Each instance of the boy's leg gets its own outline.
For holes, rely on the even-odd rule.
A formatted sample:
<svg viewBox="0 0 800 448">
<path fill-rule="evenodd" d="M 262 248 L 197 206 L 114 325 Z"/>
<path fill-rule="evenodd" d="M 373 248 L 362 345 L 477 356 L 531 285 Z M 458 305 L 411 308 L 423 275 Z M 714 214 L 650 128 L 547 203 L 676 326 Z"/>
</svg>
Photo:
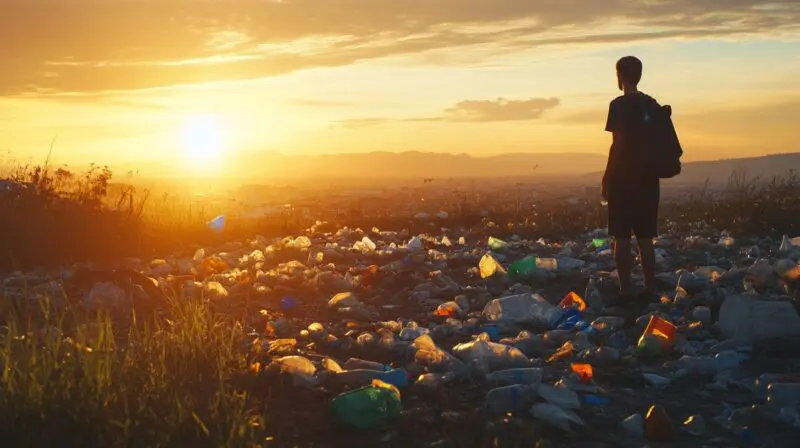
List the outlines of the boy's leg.
<svg viewBox="0 0 800 448">
<path fill-rule="evenodd" d="M 631 285 L 631 271 L 632 267 L 631 244 L 631 238 L 625 238 L 615 237 L 614 242 L 614 256 L 618 274 L 620 290 L 619 292 L 621 296 L 625 296 L 630 295 L 632 290 Z"/>
<path fill-rule="evenodd" d="M 654 246 L 652 238 L 637 238 L 639 251 L 644 277 L 644 283 L 645 293 L 651 295 L 656 292 L 655 283 L 655 271 L 656 267 Z"/>
<path fill-rule="evenodd" d="M 652 185 L 644 185 L 641 191 L 641 201 L 633 225 L 634 232 L 637 236 L 638 247 L 644 276 L 644 290 L 642 295 L 651 300 L 656 291 L 655 278 L 656 264 L 653 240 L 658 234 L 658 211 L 660 199 L 660 189 L 657 179 Z"/>
</svg>

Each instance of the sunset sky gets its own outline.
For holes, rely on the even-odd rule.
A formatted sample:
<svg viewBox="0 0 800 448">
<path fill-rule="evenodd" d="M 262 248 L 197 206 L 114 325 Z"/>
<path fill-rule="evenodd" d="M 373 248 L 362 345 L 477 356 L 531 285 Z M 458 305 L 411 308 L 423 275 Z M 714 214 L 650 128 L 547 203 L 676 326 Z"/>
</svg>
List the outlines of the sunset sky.
<svg viewBox="0 0 800 448">
<path fill-rule="evenodd" d="M 609 101 L 617 94 L 613 63 L 621 56 L 634 54 L 645 62 L 642 90 L 673 106 L 688 161 L 798 151 L 797 132 L 800 115 L 800 1 L 716 0 L 27 0 L 1 0 L 0 5 L 0 151 L 19 157 L 44 158 L 50 141 L 57 136 L 55 155 L 64 161 L 105 163 L 186 160 L 186 147 L 217 146 L 227 154 L 264 150 L 306 154 L 346 152 L 417 150 L 485 155 L 513 152 L 607 152 L 610 137 L 602 131 Z"/>
</svg>

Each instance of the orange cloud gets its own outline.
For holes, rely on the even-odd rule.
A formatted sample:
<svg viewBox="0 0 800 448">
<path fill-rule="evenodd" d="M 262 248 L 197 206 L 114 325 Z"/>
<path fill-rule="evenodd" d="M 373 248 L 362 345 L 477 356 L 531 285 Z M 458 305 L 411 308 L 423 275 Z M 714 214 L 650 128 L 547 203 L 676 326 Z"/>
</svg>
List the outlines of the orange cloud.
<svg viewBox="0 0 800 448">
<path fill-rule="evenodd" d="M 489 44 L 518 49 L 551 44 L 613 42 L 674 37 L 700 37 L 757 33 L 773 34 L 791 30 L 800 19 L 800 5 L 797 1 L 776 0 L 766 4 L 760 0 L 668 0 L 653 2 L 574 0 L 541 3 L 528 0 L 342 0 L 334 2 L 322 0 L 104 0 L 41 0 L 36 2 L 13 0 L 0 2 L 0 59 L 5 63 L 0 75 L 0 94 L 78 92 L 147 88 L 183 84 L 266 77 L 314 67 L 339 66 L 369 59 L 480 44 Z M 603 27 L 611 23 L 626 24 L 626 29 L 609 30 Z"/>
<path fill-rule="evenodd" d="M 466 100 L 458 102 L 454 106 L 444 109 L 443 114 L 439 116 L 403 118 L 396 119 L 376 117 L 345 120 L 334 122 L 346 128 L 359 128 L 377 126 L 397 122 L 492 122 L 532 120 L 540 118 L 545 112 L 558 106 L 561 101 L 557 98 L 533 98 L 526 100 L 511 100 L 500 98 L 496 100 Z"/>
</svg>

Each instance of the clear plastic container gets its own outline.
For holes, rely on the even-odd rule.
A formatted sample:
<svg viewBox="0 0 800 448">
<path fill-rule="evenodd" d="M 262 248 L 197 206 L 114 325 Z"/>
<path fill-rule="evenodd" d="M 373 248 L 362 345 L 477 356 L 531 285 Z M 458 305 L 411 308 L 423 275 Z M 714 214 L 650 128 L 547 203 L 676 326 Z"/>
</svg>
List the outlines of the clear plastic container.
<svg viewBox="0 0 800 448">
<path fill-rule="evenodd" d="M 795 407 L 800 405 L 800 383 L 772 383 L 767 388 L 767 403 L 769 406 L 782 407 Z"/>
<path fill-rule="evenodd" d="M 511 385 L 490 390 L 487 394 L 486 399 L 486 408 L 489 413 L 500 414 L 528 409 L 533 403 L 536 396 L 536 392 L 534 387 L 526 385 Z"/>
<path fill-rule="evenodd" d="M 521 324 L 551 329 L 556 327 L 564 315 L 564 310 L 550 303 L 538 294 L 521 294 L 492 300 L 486 306 L 483 311 L 483 316 L 490 322 Z"/>
</svg>

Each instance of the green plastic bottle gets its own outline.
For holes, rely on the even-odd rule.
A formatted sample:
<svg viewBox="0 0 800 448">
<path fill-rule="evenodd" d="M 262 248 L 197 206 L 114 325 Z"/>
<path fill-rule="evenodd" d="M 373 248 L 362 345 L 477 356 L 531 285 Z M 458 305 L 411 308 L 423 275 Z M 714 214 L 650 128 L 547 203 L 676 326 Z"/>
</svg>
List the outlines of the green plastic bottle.
<svg viewBox="0 0 800 448">
<path fill-rule="evenodd" d="M 378 426 L 387 421 L 396 418 L 401 414 L 402 406 L 399 389 L 380 380 L 375 379 L 371 385 L 338 395 L 331 402 L 331 408 L 333 412 L 343 423 L 362 429 L 368 429 Z"/>
<path fill-rule="evenodd" d="M 525 278 L 531 275 L 537 268 L 537 264 L 536 257 L 532 256 L 529 256 L 522 259 L 518 260 L 510 265 L 509 270 L 509 275 L 513 278 Z"/>
</svg>

